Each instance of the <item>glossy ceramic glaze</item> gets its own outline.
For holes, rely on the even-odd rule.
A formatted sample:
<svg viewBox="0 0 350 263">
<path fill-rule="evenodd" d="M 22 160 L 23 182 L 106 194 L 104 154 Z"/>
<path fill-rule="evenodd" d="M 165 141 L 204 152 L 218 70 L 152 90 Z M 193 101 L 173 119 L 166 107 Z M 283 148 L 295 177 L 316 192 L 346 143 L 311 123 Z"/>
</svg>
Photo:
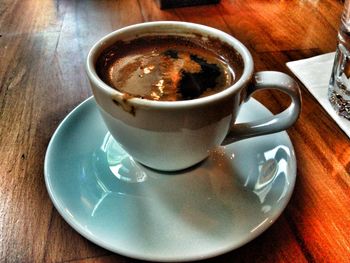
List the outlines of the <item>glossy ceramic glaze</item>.
<svg viewBox="0 0 350 263">
<path fill-rule="evenodd" d="M 220 145 L 227 136 L 234 140 L 285 130 L 295 122 L 299 115 L 301 104 L 298 85 L 293 79 L 284 73 L 276 72 L 260 72 L 255 75 L 253 73 L 253 60 L 249 51 L 240 41 L 228 34 L 217 29 L 198 24 L 182 22 L 165 21 L 137 24 L 112 32 L 100 40 L 92 47 L 87 59 L 87 72 L 95 98 L 107 127 L 113 136 L 134 159 L 152 168 L 165 171 L 173 171 L 187 168 L 201 161 L 207 157 L 210 150 Z M 100 53 L 108 47 L 117 41 L 125 41 L 147 35 L 179 35 L 191 38 L 200 36 L 206 41 L 211 38 L 217 39 L 226 44 L 225 49 L 231 48 L 230 52 L 238 54 L 243 64 L 243 74 L 232 86 L 210 96 L 189 100 L 171 102 L 149 100 L 137 98 L 125 99 L 125 95 L 105 84 L 97 75 L 95 68 L 95 63 Z M 234 124 L 242 102 L 246 101 L 252 93 L 258 90 L 269 88 L 278 89 L 288 94 L 291 99 L 291 105 L 284 111 L 276 116 L 236 127 Z"/>
<path fill-rule="evenodd" d="M 256 237 L 270 226 L 282 212 L 290 199 L 294 187 L 296 172 L 296 162 L 293 147 L 286 132 L 278 133 L 239 141 L 224 147 L 219 147 L 212 151 L 207 159 L 190 169 L 175 173 L 160 173 L 145 167 L 135 161 L 120 147 L 107 130 L 98 112 L 94 99 L 90 98 L 77 107 L 61 124 L 53 136 L 48 148 L 45 160 L 45 177 L 47 189 L 55 206 L 64 219 L 78 232 L 93 242 L 114 252 L 134 258 L 156 261 L 186 261 L 206 258 L 221 254 L 241 246 Z M 243 106 L 237 120 L 242 122 L 270 116 L 269 111 L 256 101 L 252 99 Z"/>
</svg>

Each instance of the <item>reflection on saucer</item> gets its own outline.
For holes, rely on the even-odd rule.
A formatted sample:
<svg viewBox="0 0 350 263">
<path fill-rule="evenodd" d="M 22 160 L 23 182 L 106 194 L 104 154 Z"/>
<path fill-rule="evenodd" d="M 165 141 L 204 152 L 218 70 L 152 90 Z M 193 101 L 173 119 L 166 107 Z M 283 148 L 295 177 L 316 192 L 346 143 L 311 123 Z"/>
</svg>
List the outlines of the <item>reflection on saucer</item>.
<svg viewBox="0 0 350 263">
<path fill-rule="evenodd" d="M 105 137 L 101 146 L 101 149 L 106 155 L 109 168 L 114 175 L 119 179 L 126 182 L 133 183 L 139 183 L 145 181 L 147 177 L 146 173 L 140 168 L 140 164 L 135 161 L 132 157 L 127 154 L 121 146 L 117 143 L 109 132 L 108 132 Z"/>
<path fill-rule="evenodd" d="M 238 197 L 251 200 L 261 206 L 260 213 L 267 214 L 273 208 L 268 202 L 282 200 L 288 191 L 290 184 L 287 172 L 291 152 L 288 147 L 281 145 L 273 147 L 259 146 L 259 139 L 253 139 L 259 147 L 251 147 L 246 143 L 239 142 L 214 149 L 206 160 L 192 168 L 176 172 L 163 172 L 147 168 L 133 159 L 107 131 L 101 146 L 97 148 L 93 155 L 96 159 L 91 161 L 99 167 L 108 167 L 111 172 L 105 173 L 95 172 L 97 181 L 103 191 L 93 210 L 94 215 L 102 199 L 109 194 L 116 194 L 120 196 L 132 198 L 146 198 L 154 203 L 155 195 L 162 196 L 163 204 L 168 198 L 173 207 L 176 199 L 176 206 L 180 204 L 181 208 L 177 208 L 177 213 L 186 213 L 181 216 L 190 218 L 188 213 L 183 211 L 183 207 L 191 210 L 191 215 L 198 208 L 198 204 L 205 203 L 206 213 L 200 212 L 202 219 L 206 218 L 206 214 L 212 214 L 218 207 L 209 211 L 209 203 L 215 200 L 215 206 L 221 206 L 220 211 L 235 211 Z M 126 186 L 122 192 L 120 186 L 116 189 L 110 186 L 118 184 L 118 180 L 124 183 L 141 184 L 137 186 Z M 231 218 L 234 214 L 229 213 L 226 217 Z M 278 184 L 278 193 L 274 184 Z M 236 200 L 232 201 L 233 192 Z M 182 189 L 191 189 L 186 191 Z"/>
<path fill-rule="evenodd" d="M 225 147 L 226 155 L 235 156 L 232 160 L 233 170 L 239 183 L 248 190 L 254 193 L 258 197 L 262 207 L 262 211 L 265 213 L 270 211 L 271 206 L 266 204 L 271 201 L 271 198 L 277 202 L 285 198 L 288 193 L 288 190 L 292 185 L 291 179 L 295 177 L 286 171 L 292 170 L 290 158 L 294 158 L 293 154 L 287 146 L 282 144 L 271 147 L 271 145 L 266 145 L 260 138 L 252 138 L 250 146 L 246 147 L 247 143 L 241 142 L 235 143 L 235 146 Z"/>
<path fill-rule="evenodd" d="M 110 135 L 103 124 L 93 98 L 83 103 L 64 120 L 55 133 L 49 146 L 45 161 L 45 178 L 49 194 L 57 209 L 67 222 L 81 234 L 102 247 L 129 257 L 154 261 L 187 261 L 207 258 L 230 251 L 250 241 L 269 227 L 283 211 L 288 202 L 294 187 L 296 172 L 296 164 L 293 147 L 286 132 L 242 140 L 226 146 L 215 149 L 206 160 L 191 168 L 177 172 L 165 173 L 148 168 L 133 160 Z M 238 117 L 242 122 L 265 117 L 271 114 L 261 105 L 252 98 L 242 108 Z"/>
</svg>

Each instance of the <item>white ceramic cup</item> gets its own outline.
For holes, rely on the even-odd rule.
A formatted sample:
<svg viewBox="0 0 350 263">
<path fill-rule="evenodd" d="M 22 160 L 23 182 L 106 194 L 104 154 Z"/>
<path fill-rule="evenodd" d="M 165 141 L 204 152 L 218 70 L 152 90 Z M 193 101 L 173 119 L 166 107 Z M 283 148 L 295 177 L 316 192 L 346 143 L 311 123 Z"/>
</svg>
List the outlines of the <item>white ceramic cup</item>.
<svg viewBox="0 0 350 263">
<path fill-rule="evenodd" d="M 95 44 L 90 51 L 87 58 L 87 72 L 95 99 L 107 127 L 111 134 L 134 159 L 147 166 L 158 170 L 173 171 L 187 168 L 203 160 L 209 155 L 209 151 L 225 142 L 230 142 L 255 136 L 273 133 L 287 129 L 296 121 L 300 112 L 301 104 L 300 92 L 297 83 L 290 77 L 284 73 L 270 71 L 253 73 L 253 61 L 251 55 L 245 46 L 232 36 L 216 29 L 202 25 L 183 22 L 164 21 L 138 24 L 126 27 L 111 33 L 104 37 Z M 231 86 L 222 91 L 209 96 L 190 100 L 178 101 L 157 101 L 135 98 L 126 100 L 122 93 L 104 83 L 97 75 L 95 66 L 98 56 L 107 48 L 119 40 L 129 40 L 146 35 L 171 35 L 212 37 L 219 39 L 234 49 L 242 58 L 244 67 L 242 76 Z M 288 94 L 291 99 L 291 104 L 282 112 L 270 118 L 242 124 L 234 124 L 241 104 L 247 101 L 253 92 L 266 88 L 279 90 Z"/>
</svg>

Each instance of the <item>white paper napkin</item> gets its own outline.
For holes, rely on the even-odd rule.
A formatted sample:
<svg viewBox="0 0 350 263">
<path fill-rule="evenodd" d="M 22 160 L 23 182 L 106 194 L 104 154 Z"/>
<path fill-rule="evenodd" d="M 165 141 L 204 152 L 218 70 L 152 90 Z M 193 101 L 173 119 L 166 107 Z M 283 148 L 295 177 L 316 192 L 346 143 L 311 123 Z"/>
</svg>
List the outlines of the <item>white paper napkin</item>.
<svg viewBox="0 0 350 263">
<path fill-rule="evenodd" d="M 328 85 L 331 74 L 334 58 L 335 52 L 318 56 L 306 59 L 296 61 L 288 62 L 287 66 L 299 79 L 327 112 L 335 121 L 339 126 L 348 136 L 350 139 L 350 121 L 338 115 L 332 107 L 328 99 Z"/>
</svg>

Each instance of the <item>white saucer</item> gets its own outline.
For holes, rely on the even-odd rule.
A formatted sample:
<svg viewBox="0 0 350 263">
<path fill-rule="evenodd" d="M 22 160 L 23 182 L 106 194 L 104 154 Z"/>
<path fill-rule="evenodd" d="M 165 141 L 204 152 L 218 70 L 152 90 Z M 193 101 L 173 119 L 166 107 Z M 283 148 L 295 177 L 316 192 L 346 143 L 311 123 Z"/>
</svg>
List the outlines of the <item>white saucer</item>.
<svg viewBox="0 0 350 263">
<path fill-rule="evenodd" d="M 176 173 L 159 173 L 134 162 L 110 136 L 98 113 L 94 99 L 89 97 L 65 118 L 52 137 L 45 157 L 45 178 L 48 191 L 55 206 L 64 219 L 78 232 L 91 241 L 111 251 L 134 258 L 156 261 L 185 261 L 209 258 L 229 251 L 239 247 L 253 239 L 265 230 L 275 221 L 285 208 L 293 191 L 296 175 L 296 161 L 293 147 L 286 132 L 279 133 L 240 141 L 213 151 L 208 159 L 191 169 Z M 256 100 L 252 99 L 243 106 L 238 118 L 239 122 L 260 118 L 272 114 Z"/>
</svg>

